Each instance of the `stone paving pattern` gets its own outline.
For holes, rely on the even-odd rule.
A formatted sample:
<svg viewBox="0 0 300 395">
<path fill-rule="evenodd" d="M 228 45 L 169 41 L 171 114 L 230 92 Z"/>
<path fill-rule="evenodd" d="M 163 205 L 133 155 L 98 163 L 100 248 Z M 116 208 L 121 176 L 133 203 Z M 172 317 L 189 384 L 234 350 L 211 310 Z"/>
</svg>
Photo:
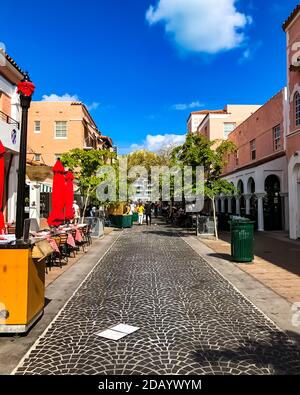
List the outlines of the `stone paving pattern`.
<svg viewBox="0 0 300 395">
<path fill-rule="evenodd" d="M 259 232 L 255 234 L 255 242 L 254 246 L 255 258 L 252 265 L 246 264 L 238 264 L 239 268 L 252 276 L 291 303 L 300 302 L 300 267 L 299 263 L 300 249 L 300 241 L 285 240 L 283 236 L 279 239 L 277 232 Z M 226 259 L 231 260 L 230 234 L 225 232 L 220 234 L 220 241 L 204 239 L 201 241 Z M 283 232 L 278 232 L 280 234 Z"/>
<path fill-rule="evenodd" d="M 144 226 L 125 231 L 94 271 L 74 295 L 48 330 L 38 341 L 35 347 L 17 370 L 16 374 L 161 374 L 300 374 L 300 348 L 273 324 L 178 236 L 171 229 L 153 226 L 148 228 Z M 98 337 L 94 334 L 119 323 L 123 323 L 140 327 L 139 331 L 116 342 Z"/>
</svg>

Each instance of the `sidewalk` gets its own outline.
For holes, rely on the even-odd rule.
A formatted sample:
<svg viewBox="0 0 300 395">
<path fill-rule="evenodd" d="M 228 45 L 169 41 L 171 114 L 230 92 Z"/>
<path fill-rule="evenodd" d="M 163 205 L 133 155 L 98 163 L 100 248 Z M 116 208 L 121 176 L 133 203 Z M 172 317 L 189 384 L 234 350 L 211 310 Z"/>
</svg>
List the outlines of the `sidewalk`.
<svg viewBox="0 0 300 395">
<path fill-rule="evenodd" d="M 119 236 L 100 262 L 90 272 L 48 327 L 13 369 L 13 375 L 63 375 L 67 374 L 106 375 L 175 375 L 280 374 L 299 374 L 300 364 L 300 345 L 297 337 L 280 329 L 252 302 L 203 257 L 203 249 L 211 250 L 193 237 L 182 238 L 176 229 L 166 225 L 154 226 L 139 226 L 119 232 Z M 222 263 L 223 259 L 209 257 L 209 261 L 214 260 L 232 275 L 234 271 L 238 272 L 239 279 L 244 281 L 242 288 L 255 289 L 255 299 L 259 294 L 268 308 L 279 298 L 286 304 L 284 300 L 271 291 L 227 261 Z M 133 326 L 138 330 L 130 334 L 112 330 L 120 324 Z M 202 249 L 201 255 L 189 245 L 194 243 Z M 284 307 L 285 326 L 289 323 L 288 310 Z M 281 317 L 277 304 L 273 307 Z"/>
<path fill-rule="evenodd" d="M 70 259 L 69 257 L 68 263 L 62 262 L 62 267 L 56 266 L 49 268 L 48 269 L 48 273 L 46 273 L 45 280 L 45 286 L 46 288 L 72 267 L 74 265 L 87 253 L 92 246 L 86 248 L 84 253 L 81 248 L 77 253 L 75 258 L 71 257 Z M 105 227 L 104 230 L 104 237 L 111 234 L 111 233 L 116 230 L 113 228 L 109 228 Z M 94 243 L 101 239 L 94 238 L 92 243 Z"/>
<path fill-rule="evenodd" d="M 285 233 L 281 232 L 265 232 L 255 234 L 255 249 L 254 247 L 255 259 L 253 264 L 235 264 L 242 270 L 250 275 L 285 299 L 290 303 L 300 302 L 300 241 L 291 241 Z M 202 238 L 201 241 L 216 252 L 220 257 L 231 261 L 230 233 L 226 232 L 220 234 L 220 241 Z"/>
<path fill-rule="evenodd" d="M 46 304 L 43 316 L 31 329 L 27 334 L 19 335 L 4 335 L 0 336 L 0 375 L 9 374 L 28 350 L 41 335 L 66 302 L 86 277 L 94 268 L 98 264 L 100 260 L 107 252 L 120 235 L 120 232 L 111 231 L 104 237 L 96 240 L 86 253 L 80 254 L 79 259 L 74 260 L 74 264 L 66 266 L 66 271 L 59 268 L 51 269 L 56 271 L 56 279 L 52 278 L 52 282 L 47 285 L 45 296 L 46 300 Z"/>
</svg>

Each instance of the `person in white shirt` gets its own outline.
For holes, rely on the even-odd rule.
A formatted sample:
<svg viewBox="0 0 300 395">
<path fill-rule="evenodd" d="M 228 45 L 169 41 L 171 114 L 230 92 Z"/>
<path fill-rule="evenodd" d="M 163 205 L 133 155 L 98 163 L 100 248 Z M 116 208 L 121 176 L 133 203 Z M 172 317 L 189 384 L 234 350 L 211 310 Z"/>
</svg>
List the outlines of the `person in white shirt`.
<svg viewBox="0 0 300 395">
<path fill-rule="evenodd" d="M 73 202 L 74 218 L 74 223 L 77 224 L 79 222 L 80 218 L 80 208 L 77 203 L 76 201 Z"/>
</svg>

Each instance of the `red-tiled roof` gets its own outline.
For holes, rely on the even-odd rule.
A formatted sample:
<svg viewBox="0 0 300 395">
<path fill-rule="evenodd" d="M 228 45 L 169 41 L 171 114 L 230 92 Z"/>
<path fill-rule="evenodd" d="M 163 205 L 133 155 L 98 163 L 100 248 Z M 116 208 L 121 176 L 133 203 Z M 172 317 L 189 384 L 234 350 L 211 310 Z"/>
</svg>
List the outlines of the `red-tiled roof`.
<svg viewBox="0 0 300 395">
<path fill-rule="evenodd" d="M 296 7 L 285 22 L 284 22 L 283 26 L 283 30 L 286 31 L 286 30 L 300 11 L 300 5 L 299 3 Z"/>
<path fill-rule="evenodd" d="M 14 66 L 14 68 L 22 74 L 25 75 L 25 73 L 18 65 L 14 60 L 14 59 L 10 57 L 7 53 L 5 53 L 5 57 L 8 62 L 12 65 Z"/>
<path fill-rule="evenodd" d="M 209 114 L 227 114 L 227 111 L 225 110 L 204 110 L 200 111 L 196 111 L 191 113 L 192 114 L 202 114 L 204 115 Z"/>
</svg>

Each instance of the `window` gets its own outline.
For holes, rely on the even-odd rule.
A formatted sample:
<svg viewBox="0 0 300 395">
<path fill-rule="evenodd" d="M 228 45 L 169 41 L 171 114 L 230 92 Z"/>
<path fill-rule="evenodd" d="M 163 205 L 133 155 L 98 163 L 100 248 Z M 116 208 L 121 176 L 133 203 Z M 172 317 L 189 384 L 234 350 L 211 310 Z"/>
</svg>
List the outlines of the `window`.
<svg viewBox="0 0 300 395">
<path fill-rule="evenodd" d="M 278 126 L 274 127 L 273 130 L 273 138 L 274 150 L 277 151 L 280 149 L 281 149 L 281 129 L 279 124 Z"/>
<path fill-rule="evenodd" d="M 60 139 L 66 139 L 67 137 L 67 122 L 65 121 L 56 121 L 55 124 L 55 138 Z"/>
<path fill-rule="evenodd" d="M 41 122 L 39 121 L 34 121 L 34 133 L 40 133 L 41 131 Z"/>
<path fill-rule="evenodd" d="M 37 154 L 37 153 L 33 156 L 35 157 L 35 161 L 40 161 L 41 159 L 41 154 Z"/>
<path fill-rule="evenodd" d="M 255 160 L 256 158 L 256 141 L 255 139 L 251 141 L 250 142 L 250 148 L 251 160 Z"/>
<path fill-rule="evenodd" d="M 298 91 L 295 95 L 295 116 L 296 126 L 299 126 L 300 124 L 300 95 Z"/>
<path fill-rule="evenodd" d="M 236 166 L 239 166 L 239 151 L 237 150 L 235 154 L 235 160 Z"/>
<path fill-rule="evenodd" d="M 236 123 L 224 123 L 224 138 L 227 139 L 229 134 L 234 130 L 235 130 L 236 126 Z"/>
</svg>

